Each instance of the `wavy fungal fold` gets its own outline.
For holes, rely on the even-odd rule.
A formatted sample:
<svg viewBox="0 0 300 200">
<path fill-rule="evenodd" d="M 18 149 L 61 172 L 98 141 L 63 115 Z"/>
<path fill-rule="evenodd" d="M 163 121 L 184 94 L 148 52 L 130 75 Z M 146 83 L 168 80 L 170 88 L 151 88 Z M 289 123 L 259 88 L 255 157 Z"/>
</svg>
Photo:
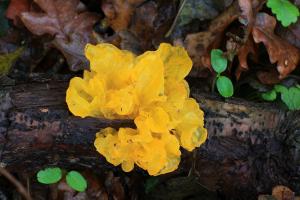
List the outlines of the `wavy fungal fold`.
<svg viewBox="0 0 300 200">
<path fill-rule="evenodd" d="M 181 151 L 180 146 L 187 150 L 191 151 L 206 141 L 207 131 L 204 127 L 204 114 L 195 99 L 189 97 L 189 86 L 184 79 L 191 70 L 192 62 L 184 48 L 162 43 L 156 51 L 148 51 L 138 57 L 129 51 L 121 50 L 111 44 L 102 43 L 97 45 L 88 44 L 85 49 L 85 54 L 90 63 L 90 71 L 84 71 L 83 78 L 75 77 L 71 80 L 66 95 L 66 101 L 70 110 L 74 115 L 82 117 L 94 117 L 112 119 L 133 119 L 137 129 L 122 128 L 118 130 L 108 127 L 97 132 L 94 144 L 98 152 L 104 156 L 108 162 L 116 166 L 121 165 L 122 169 L 127 172 L 131 171 L 136 165 L 148 171 L 149 175 L 161 175 L 176 170 L 180 162 Z"/>
</svg>

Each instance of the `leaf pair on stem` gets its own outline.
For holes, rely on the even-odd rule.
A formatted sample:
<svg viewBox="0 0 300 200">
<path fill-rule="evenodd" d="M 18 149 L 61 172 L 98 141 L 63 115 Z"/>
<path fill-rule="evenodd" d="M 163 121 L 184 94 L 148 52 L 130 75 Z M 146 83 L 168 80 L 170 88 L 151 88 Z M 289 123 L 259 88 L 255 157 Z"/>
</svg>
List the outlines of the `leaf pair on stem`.
<svg viewBox="0 0 300 200">
<path fill-rule="evenodd" d="M 62 170 L 58 167 L 50 168 L 52 167 L 50 167 L 43 170 L 40 170 L 37 174 L 37 179 L 40 183 L 47 184 L 53 184 L 59 182 L 62 178 Z M 82 192 L 86 190 L 87 186 L 87 182 L 86 180 L 79 172 L 75 171 L 71 171 L 66 174 L 66 181 L 69 186 L 73 189 L 79 192 Z"/>
<path fill-rule="evenodd" d="M 234 90 L 232 82 L 228 77 L 221 75 L 227 68 L 228 64 L 228 62 L 227 58 L 223 55 L 223 51 L 219 49 L 213 49 L 211 52 L 211 61 L 212 67 L 217 74 L 215 81 L 219 93 L 224 97 L 227 98 L 232 96 L 234 92 Z"/>
</svg>

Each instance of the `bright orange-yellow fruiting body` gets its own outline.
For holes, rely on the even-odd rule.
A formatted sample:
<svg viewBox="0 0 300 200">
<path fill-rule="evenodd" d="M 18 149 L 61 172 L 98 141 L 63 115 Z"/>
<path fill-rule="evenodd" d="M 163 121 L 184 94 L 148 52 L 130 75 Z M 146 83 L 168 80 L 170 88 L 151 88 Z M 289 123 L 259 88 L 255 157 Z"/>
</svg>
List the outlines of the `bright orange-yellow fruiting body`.
<svg viewBox="0 0 300 200">
<path fill-rule="evenodd" d="M 98 152 L 104 156 L 106 160 L 116 166 L 121 165 L 122 169 L 127 172 L 132 170 L 135 164 L 144 169 L 151 175 L 158 175 L 174 171 L 180 163 L 180 146 L 190 151 L 204 143 L 207 137 L 207 132 L 204 126 L 204 115 L 197 102 L 189 96 L 189 86 L 184 79 L 191 70 L 192 62 L 184 48 L 180 47 L 174 47 L 163 42 L 156 51 L 148 51 L 141 55 L 137 56 L 125 50 L 121 50 L 110 44 L 103 43 L 96 45 L 87 44 L 85 54 L 90 63 L 90 71 L 84 71 L 83 78 L 76 77 L 71 80 L 67 92 L 66 99 L 69 109 L 74 115 L 83 117 L 87 116 L 112 119 L 133 119 L 137 128 L 120 128 L 118 131 L 112 128 L 106 128 L 97 133 L 94 144 Z"/>
</svg>

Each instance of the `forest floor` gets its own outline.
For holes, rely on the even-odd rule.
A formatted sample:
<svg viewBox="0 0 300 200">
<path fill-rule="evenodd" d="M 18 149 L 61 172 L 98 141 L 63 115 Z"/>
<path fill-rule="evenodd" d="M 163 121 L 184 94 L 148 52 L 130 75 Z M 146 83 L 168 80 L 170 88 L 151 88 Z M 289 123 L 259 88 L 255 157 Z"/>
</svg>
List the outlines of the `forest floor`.
<svg viewBox="0 0 300 200">
<path fill-rule="evenodd" d="M 230 104 L 231 110 L 227 107 L 228 116 L 239 111 L 240 116 L 229 118 L 248 123 L 245 118 L 255 120 L 252 114 L 243 118 L 242 105 L 249 105 L 249 110 L 261 111 L 263 116 L 272 116 L 282 122 L 282 115 L 287 119 L 298 118 L 300 107 L 300 39 L 299 0 L 119 0 L 0 0 L 0 82 L 1 92 L 0 119 L 1 163 L 2 167 L 0 181 L 0 199 L 69 200 L 100 199 L 98 200 L 147 199 L 193 200 L 200 199 L 256 199 L 265 200 L 269 199 L 286 200 L 296 199 L 300 194 L 300 160 L 299 127 L 295 127 L 295 143 L 290 151 L 294 160 L 273 162 L 283 162 L 290 167 L 271 171 L 257 164 L 252 164 L 259 167 L 261 177 L 256 177 L 257 182 L 246 180 L 244 171 L 252 171 L 242 167 L 245 160 L 224 158 L 222 170 L 228 165 L 227 173 L 231 176 L 241 176 L 245 183 L 234 183 L 230 189 L 229 183 L 223 183 L 213 180 L 198 181 L 206 175 L 198 176 L 194 169 L 194 161 L 190 162 L 186 169 L 155 177 L 150 176 L 141 169 L 126 173 L 111 166 L 104 171 L 96 170 L 83 166 L 62 167 L 63 175 L 73 169 L 78 170 L 88 183 L 88 188 L 83 192 L 77 192 L 67 184 L 66 178 L 62 178 L 58 183 L 47 185 L 39 183 L 37 179 L 37 172 L 49 166 L 45 164 L 31 170 L 20 165 L 18 170 L 10 170 L 3 161 L 6 148 L 13 148 L 6 145 L 4 141 L 8 138 L 7 133 L 26 131 L 18 120 L 14 123 L 5 121 L 8 116 L 2 93 L 13 88 L 12 94 L 21 94 L 12 97 L 16 109 L 12 113 L 23 112 L 31 116 L 33 120 L 47 121 L 49 116 L 32 114 L 34 108 L 23 95 L 36 95 L 37 101 L 53 104 L 56 109 L 51 118 L 69 116 L 64 100 L 60 98 L 61 90 L 65 91 L 65 86 L 60 86 L 75 76 L 82 76 L 82 70 L 89 70 L 89 62 L 84 54 L 85 44 L 109 43 L 139 55 L 146 51 L 156 50 L 161 43 L 168 43 L 184 47 L 193 62 L 193 67 L 187 78 L 192 96 L 209 97 L 214 99 L 210 105 L 210 100 L 201 102 L 208 116 L 214 119 L 219 117 L 216 105 L 222 107 Z M 47 84 L 51 85 L 52 81 L 59 82 L 52 91 L 57 92 L 57 104 L 51 97 L 51 92 L 38 94 L 37 84 L 42 87 Z M 279 155 L 288 155 L 285 150 L 277 148 L 279 144 L 269 135 L 265 142 L 270 140 Z M 230 136 L 224 151 L 235 151 L 234 146 L 230 149 L 229 145 L 238 144 L 240 149 L 243 142 L 235 143 Z M 207 119 L 206 126 L 209 131 L 218 128 L 218 124 L 210 125 Z M 261 180 L 271 178 L 267 185 L 258 185 Z M 236 170 L 230 171 L 230 165 L 240 166 L 236 175 Z M 216 153 L 223 144 L 212 144 L 213 138 L 209 145 L 215 145 Z M 240 136 L 245 129 L 240 127 L 236 131 Z M 246 182 L 252 184 L 248 191 L 245 189 Z M 200 152 L 204 152 L 209 148 L 200 146 Z M 40 105 L 41 112 L 49 112 Z M 217 134 L 209 133 L 209 139 Z M 71 118 L 72 125 L 78 122 Z M 246 143 L 254 141 L 252 136 Z M 292 168 L 294 173 L 285 171 Z M 272 174 L 279 171 L 285 174 Z M 291 180 L 289 187 L 282 186 L 287 184 Z M 269 125 L 258 125 L 263 128 Z M 211 158 L 211 166 L 215 166 Z M 266 117 L 264 123 L 269 123 Z M 17 129 L 6 128 L 1 127 L 13 127 Z"/>
</svg>

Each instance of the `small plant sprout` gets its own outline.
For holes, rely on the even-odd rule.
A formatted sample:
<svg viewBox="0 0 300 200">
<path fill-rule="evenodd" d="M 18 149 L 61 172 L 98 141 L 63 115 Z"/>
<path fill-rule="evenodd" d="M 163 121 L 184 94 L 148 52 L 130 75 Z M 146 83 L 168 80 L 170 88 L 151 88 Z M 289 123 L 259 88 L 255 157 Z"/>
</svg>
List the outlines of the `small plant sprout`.
<svg viewBox="0 0 300 200">
<path fill-rule="evenodd" d="M 49 167 L 39 171 L 37 174 L 37 181 L 43 184 L 54 184 L 62 180 L 63 175 L 62 170 L 58 167 Z M 67 173 L 66 177 L 66 181 L 69 186 L 76 191 L 81 192 L 85 191 L 87 187 L 87 182 L 86 180 L 79 172 L 75 171 L 71 171 Z"/>
<path fill-rule="evenodd" d="M 272 101 L 276 100 L 277 96 L 277 92 L 281 94 L 281 99 L 288 108 L 290 110 L 299 110 L 300 108 L 300 87 L 298 86 L 299 85 L 288 88 L 282 85 L 275 85 L 273 89 L 269 91 L 262 94 L 262 98 L 267 101 Z"/>
<path fill-rule="evenodd" d="M 232 96 L 234 92 L 234 90 L 232 82 L 228 77 L 220 75 L 227 69 L 228 62 L 227 58 L 225 58 L 223 54 L 224 54 L 222 50 L 218 49 L 213 49 L 211 52 L 211 61 L 212 67 L 217 74 L 216 79 L 216 84 L 218 91 L 223 97 L 227 98 Z"/>
<path fill-rule="evenodd" d="M 52 184 L 56 183 L 61 180 L 62 176 L 62 170 L 60 168 L 56 167 L 52 168 L 50 167 L 43 170 L 40 170 L 37 174 L 37 178 L 38 182 L 45 184 Z"/>
<path fill-rule="evenodd" d="M 262 94 L 262 98 L 267 101 L 272 101 L 276 100 L 277 96 L 277 94 L 275 90 L 271 90 L 271 91 L 266 92 Z"/>
<path fill-rule="evenodd" d="M 269 7 L 272 11 L 272 13 L 276 15 L 277 20 L 279 20 L 284 27 L 288 27 L 291 24 L 297 22 L 297 20 L 300 14 L 299 9 L 293 4 L 288 0 L 268 0 L 267 3 L 267 7 Z"/>
<path fill-rule="evenodd" d="M 85 179 L 79 172 L 75 171 L 70 171 L 66 176 L 66 181 L 69 186 L 75 190 L 81 192 L 85 191 L 87 187 L 87 183 Z"/>
</svg>

